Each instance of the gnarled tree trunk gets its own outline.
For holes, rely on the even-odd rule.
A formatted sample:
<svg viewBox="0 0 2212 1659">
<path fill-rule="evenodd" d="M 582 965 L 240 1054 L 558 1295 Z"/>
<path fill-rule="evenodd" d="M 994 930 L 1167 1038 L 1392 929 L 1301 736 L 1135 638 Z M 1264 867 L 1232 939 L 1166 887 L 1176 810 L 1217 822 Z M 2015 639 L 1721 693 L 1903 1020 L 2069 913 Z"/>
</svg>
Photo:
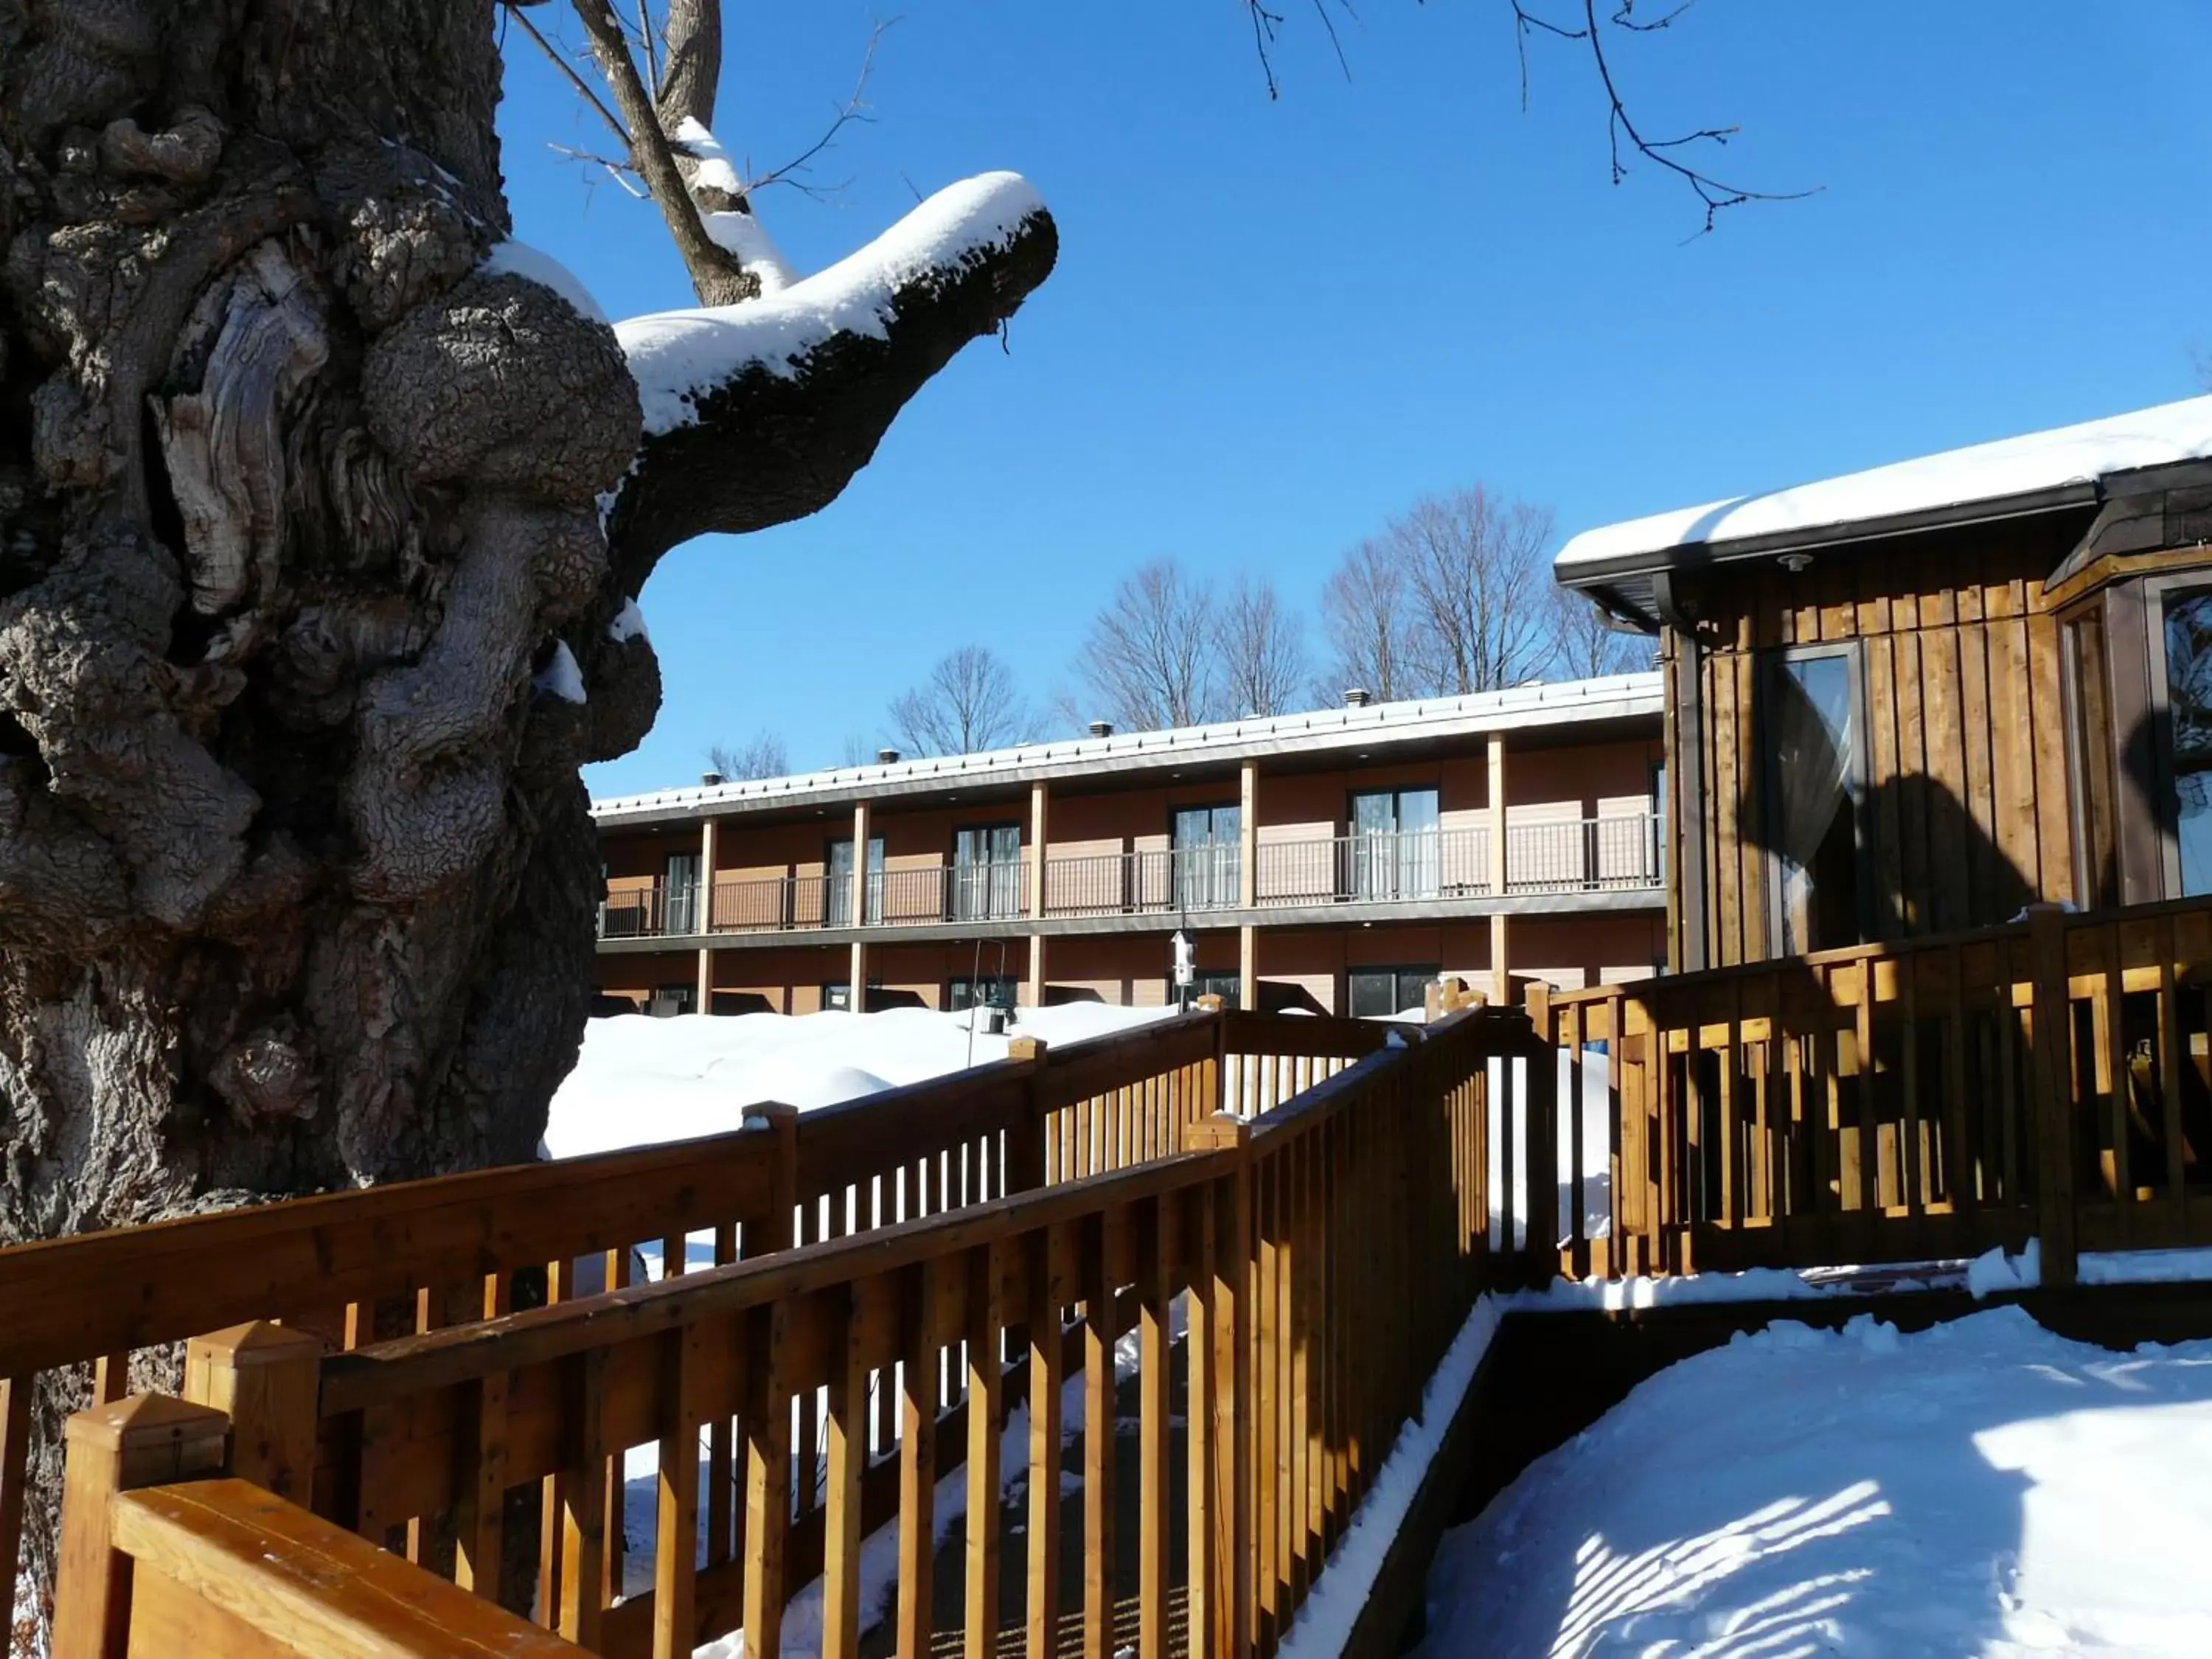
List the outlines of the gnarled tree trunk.
<svg viewBox="0 0 2212 1659">
<path fill-rule="evenodd" d="M 486 258 L 508 232 L 493 119 L 501 85 L 491 0 L 0 0 L 0 1242 L 135 1222 L 203 1206 L 532 1158 L 553 1089 L 575 1056 L 589 992 L 599 866 L 578 766 L 634 747 L 658 709 L 658 670 L 642 633 L 618 622 L 662 551 L 695 533 L 779 523 L 832 500 L 906 399 L 965 341 L 995 327 L 1051 268 L 1054 234 L 1041 205 L 1002 182 L 843 266 L 813 333 L 767 327 L 743 304 L 618 333 L 527 260 Z"/>
</svg>

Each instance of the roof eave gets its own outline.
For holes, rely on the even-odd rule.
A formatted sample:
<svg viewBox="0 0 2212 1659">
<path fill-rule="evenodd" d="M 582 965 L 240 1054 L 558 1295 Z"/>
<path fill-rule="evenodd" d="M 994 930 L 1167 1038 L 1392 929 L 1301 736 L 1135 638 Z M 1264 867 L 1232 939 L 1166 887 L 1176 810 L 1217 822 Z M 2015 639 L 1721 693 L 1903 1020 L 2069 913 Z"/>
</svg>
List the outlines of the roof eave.
<svg viewBox="0 0 2212 1659">
<path fill-rule="evenodd" d="M 2096 504 L 2103 498 L 2103 485 L 2097 480 L 2084 480 L 2002 497 L 1958 503 L 1880 517 L 1748 537 L 1682 544 L 1554 567 L 1554 578 L 1560 585 L 1578 589 L 1602 589 L 1618 597 L 1620 585 L 1664 572 L 1691 570 L 1796 551 L 1811 551 L 1905 535 L 2032 516 Z"/>
</svg>

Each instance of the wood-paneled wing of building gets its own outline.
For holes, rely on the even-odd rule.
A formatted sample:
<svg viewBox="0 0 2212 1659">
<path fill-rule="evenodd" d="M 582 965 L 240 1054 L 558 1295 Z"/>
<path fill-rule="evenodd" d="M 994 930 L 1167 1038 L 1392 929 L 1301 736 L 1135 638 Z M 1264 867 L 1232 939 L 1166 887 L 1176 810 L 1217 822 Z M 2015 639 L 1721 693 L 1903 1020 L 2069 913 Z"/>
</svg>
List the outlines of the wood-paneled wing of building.
<svg viewBox="0 0 2212 1659">
<path fill-rule="evenodd" d="M 2094 907 L 2212 891 L 2212 398 L 2198 399 L 1587 532 L 1561 550 L 1556 572 L 1624 623 L 1660 635 L 1666 687 L 1670 959 L 1686 969 L 2003 923 L 2036 901 Z"/>
</svg>

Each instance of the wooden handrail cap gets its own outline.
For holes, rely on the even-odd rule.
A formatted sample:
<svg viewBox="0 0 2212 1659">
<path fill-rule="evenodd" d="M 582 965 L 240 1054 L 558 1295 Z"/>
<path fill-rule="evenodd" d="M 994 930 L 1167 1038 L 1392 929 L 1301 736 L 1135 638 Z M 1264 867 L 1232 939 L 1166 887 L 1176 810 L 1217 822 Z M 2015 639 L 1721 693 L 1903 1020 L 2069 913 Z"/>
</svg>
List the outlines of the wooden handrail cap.
<svg viewBox="0 0 2212 1659">
<path fill-rule="evenodd" d="M 285 1327 L 266 1320 L 256 1320 L 191 1339 L 187 1346 L 188 1358 L 223 1356 L 236 1367 L 295 1362 L 307 1357 L 319 1358 L 327 1346 L 322 1339 L 297 1328 Z"/>
<path fill-rule="evenodd" d="M 161 1395 L 141 1395 L 74 1413 L 67 1421 L 66 1434 L 69 1443 L 107 1449 L 135 1449 L 167 1443 L 177 1443 L 227 1434 L 229 1419 L 225 1413 Z"/>
</svg>

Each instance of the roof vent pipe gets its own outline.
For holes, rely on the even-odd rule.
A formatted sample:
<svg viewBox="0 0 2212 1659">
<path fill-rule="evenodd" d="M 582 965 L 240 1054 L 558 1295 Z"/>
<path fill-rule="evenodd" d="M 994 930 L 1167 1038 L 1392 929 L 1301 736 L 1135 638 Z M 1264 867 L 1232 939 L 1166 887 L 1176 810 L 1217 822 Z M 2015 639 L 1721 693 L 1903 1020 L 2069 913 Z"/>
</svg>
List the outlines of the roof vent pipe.
<svg viewBox="0 0 2212 1659">
<path fill-rule="evenodd" d="M 717 771 L 709 770 L 702 773 L 700 778 L 701 785 L 707 787 L 719 786 L 726 782 L 723 775 Z"/>
<path fill-rule="evenodd" d="M 1103 720 L 1094 720 L 1089 724 L 1088 729 L 1091 736 L 1097 738 L 1105 738 L 1113 736 L 1115 728 L 1111 722 Z"/>
<path fill-rule="evenodd" d="M 877 757 L 878 763 L 884 765 L 895 764 L 902 759 L 901 751 L 894 748 L 886 747 L 878 750 Z"/>
<path fill-rule="evenodd" d="M 1359 687 L 1346 688 L 1343 695 L 1346 706 L 1351 708 L 1363 708 L 1368 706 L 1370 701 L 1370 694 L 1366 689 Z"/>
</svg>

